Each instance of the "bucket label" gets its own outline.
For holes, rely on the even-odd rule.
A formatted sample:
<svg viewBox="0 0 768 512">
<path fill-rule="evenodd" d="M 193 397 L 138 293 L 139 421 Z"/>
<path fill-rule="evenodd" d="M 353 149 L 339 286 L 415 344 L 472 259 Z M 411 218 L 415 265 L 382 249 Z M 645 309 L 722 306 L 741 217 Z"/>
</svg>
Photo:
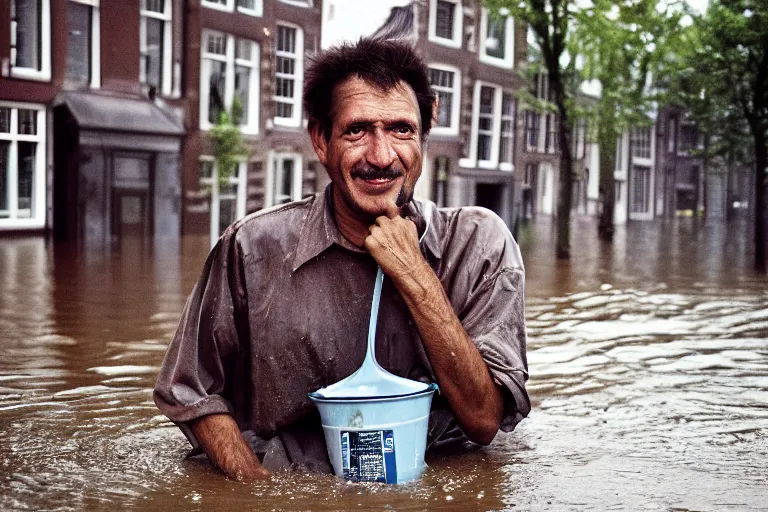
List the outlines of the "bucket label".
<svg viewBox="0 0 768 512">
<path fill-rule="evenodd" d="M 368 482 L 397 483 L 394 437 L 392 430 L 377 430 L 375 431 L 342 431 L 340 435 L 343 473 L 345 478 L 357 481 Z"/>
</svg>

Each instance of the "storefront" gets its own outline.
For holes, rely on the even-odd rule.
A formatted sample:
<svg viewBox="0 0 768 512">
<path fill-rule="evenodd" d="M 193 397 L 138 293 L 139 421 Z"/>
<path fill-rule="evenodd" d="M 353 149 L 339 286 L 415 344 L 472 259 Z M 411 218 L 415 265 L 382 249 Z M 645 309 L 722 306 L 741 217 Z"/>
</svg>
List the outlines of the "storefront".
<svg viewBox="0 0 768 512">
<path fill-rule="evenodd" d="M 54 235 L 59 239 L 78 239 L 90 244 L 114 242 L 125 236 L 159 240 L 178 240 L 180 236 L 181 191 L 180 156 L 183 128 L 173 115 L 147 100 L 83 93 L 63 93 L 57 100 L 54 110 L 54 140 L 53 219 Z"/>
</svg>

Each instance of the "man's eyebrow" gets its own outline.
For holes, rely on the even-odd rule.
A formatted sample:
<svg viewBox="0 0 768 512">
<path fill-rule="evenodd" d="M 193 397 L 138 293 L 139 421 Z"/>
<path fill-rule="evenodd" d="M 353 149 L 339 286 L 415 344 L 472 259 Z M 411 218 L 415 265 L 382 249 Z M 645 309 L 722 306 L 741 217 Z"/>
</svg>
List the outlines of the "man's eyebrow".
<svg viewBox="0 0 768 512">
<path fill-rule="evenodd" d="M 395 118 L 386 120 L 363 118 L 354 118 L 347 121 L 342 125 L 345 130 L 354 127 L 368 127 L 380 121 L 387 127 L 398 126 L 402 126 L 404 125 L 410 127 L 415 130 L 418 126 L 418 122 L 416 120 L 408 118 Z"/>
</svg>

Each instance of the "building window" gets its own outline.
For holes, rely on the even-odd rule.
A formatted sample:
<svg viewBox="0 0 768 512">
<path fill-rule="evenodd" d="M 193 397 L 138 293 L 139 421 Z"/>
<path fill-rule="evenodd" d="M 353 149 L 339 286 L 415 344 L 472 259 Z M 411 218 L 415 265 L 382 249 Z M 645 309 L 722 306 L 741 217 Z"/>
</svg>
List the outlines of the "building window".
<svg viewBox="0 0 768 512">
<path fill-rule="evenodd" d="M 262 0 L 201 0 L 201 5 L 217 10 L 233 12 L 236 8 L 238 12 L 254 16 L 262 16 Z"/>
<path fill-rule="evenodd" d="M 504 103 L 507 92 L 497 85 L 477 81 L 474 88 L 472 124 L 469 141 L 469 156 L 461 159 L 458 164 L 462 167 L 478 167 L 488 169 L 512 170 L 514 122 L 515 110 L 513 97 L 509 95 L 506 99 L 506 106 Z M 499 160 L 501 155 L 505 160 Z"/>
<path fill-rule="evenodd" d="M 501 14 L 497 17 L 491 15 L 486 8 L 483 8 L 481 16 L 480 39 L 480 60 L 483 62 L 508 68 L 512 68 L 514 61 L 514 22 L 512 17 Z"/>
<path fill-rule="evenodd" d="M 303 32 L 299 27 L 278 24 L 276 36 L 276 51 L 275 94 L 274 98 L 276 110 L 274 122 L 278 125 L 291 126 L 299 126 L 301 119 L 301 102 L 303 78 Z"/>
<path fill-rule="evenodd" d="M 45 108 L 0 103 L 0 228 L 28 228 L 45 227 Z"/>
<path fill-rule="evenodd" d="M 221 183 L 213 156 L 202 156 L 199 162 L 200 184 L 202 189 L 210 190 L 210 229 L 211 245 L 213 245 L 229 225 L 244 217 L 246 213 L 246 183 L 247 167 L 246 162 L 240 162 L 235 175 L 229 177 L 225 183 Z"/>
<path fill-rule="evenodd" d="M 461 0 L 430 0 L 429 27 L 429 40 L 443 45 L 458 48 L 462 46 L 462 22 L 463 14 Z"/>
<path fill-rule="evenodd" d="M 50 40 L 51 36 L 50 19 L 50 0 L 10 0 L 10 69 L 12 77 L 36 80 L 51 80 L 51 59 Z"/>
<path fill-rule="evenodd" d="M 164 95 L 170 95 L 172 86 L 171 74 L 172 64 L 172 2 L 168 0 L 142 0 L 142 7 L 140 13 L 140 80 L 142 84 L 155 88 Z"/>
<path fill-rule="evenodd" d="M 695 126 L 693 125 L 682 124 L 680 130 L 680 138 L 679 151 L 682 153 L 688 153 L 694 150 L 698 147 L 698 132 Z"/>
<path fill-rule="evenodd" d="M 434 167 L 433 171 L 434 177 L 434 201 L 438 207 L 444 207 L 448 205 L 448 191 L 449 169 L 449 157 L 439 156 L 434 159 Z"/>
<path fill-rule="evenodd" d="M 634 158 L 649 159 L 651 158 L 651 127 L 632 127 L 631 138 L 632 155 Z"/>
<path fill-rule="evenodd" d="M 677 128 L 676 119 L 673 117 L 668 118 L 667 141 L 667 152 L 672 153 L 675 151 L 675 145 L 677 132 Z"/>
<path fill-rule="evenodd" d="M 650 168 L 645 166 L 632 166 L 632 171 L 630 192 L 631 194 L 630 203 L 631 213 L 648 213 L 650 204 L 650 183 L 651 179 L 650 172 Z"/>
<path fill-rule="evenodd" d="M 99 0 L 68 0 L 67 7 L 68 38 L 65 82 L 68 87 L 89 87 L 96 88 L 100 86 L 100 37 Z"/>
<path fill-rule="evenodd" d="M 477 161 L 492 161 L 492 148 L 494 116 L 493 117 L 495 89 L 493 87 L 483 86 L 480 91 L 479 113 L 477 143 Z"/>
<path fill-rule="evenodd" d="M 578 160 L 586 157 L 586 131 L 587 127 L 585 118 L 579 118 L 573 129 L 572 142 L 573 140 L 571 149 L 573 158 Z"/>
<path fill-rule="evenodd" d="M 301 7 L 313 7 L 314 4 L 313 0 L 279 0 L 283 3 Z"/>
<path fill-rule="evenodd" d="M 501 122 L 499 159 L 501 168 L 505 170 L 512 170 L 514 157 L 514 136 L 515 114 L 515 103 L 512 94 L 504 92 L 502 96 Z"/>
<path fill-rule="evenodd" d="M 302 158 L 300 154 L 292 153 L 273 153 L 267 179 L 266 207 L 290 202 L 301 199 L 302 187 Z"/>
<path fill-rule="evenodd" d="M 239 124 L 243 133 L 250 134 L 258 133 L 259 50 L 258 44 L 252 41 L 217 32 L 204 31 L 203 38 L 201 73 L 200 115 L 202 129 L 207 130 L 219 121 L 222 113 L 230 110 L 237 99 L 239 118 L 234 120 Z"/>
<path fill-rule="evenodd" d="M 530 151 L 537 151 L 539 146 L 539 139 L 541 114 L 534 111 L 526 111 L 525 116 L 525 131 L 526 149 Z"/>
<path fill-rule="evenodd" d="M 460 96 L 460 86 L 461 82 L 459 69 L 450 66 L 438 65 L 432 64 L 429 70 L 432 87 L 439 99 L 437 121 L 433 128 L 432 133 L 437 134 L 458 135 Z"/>
</svg>

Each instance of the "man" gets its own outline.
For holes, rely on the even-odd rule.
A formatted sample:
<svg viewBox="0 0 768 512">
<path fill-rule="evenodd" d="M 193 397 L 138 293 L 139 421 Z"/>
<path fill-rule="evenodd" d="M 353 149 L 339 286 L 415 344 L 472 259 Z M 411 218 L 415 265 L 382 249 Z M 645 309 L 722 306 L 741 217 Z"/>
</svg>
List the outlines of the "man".
<svg viewBox="0 0 768 512">
<path fill-rule="evenodd" d="M 181 428 L 196 450 L 203 449 L 215 466 L 232 478 L 251 480 L 267 477 L 271 470 L 288 466 L 331 472 L 318 414 L 306 395 L 352 374 L 363 361 L 374 280 L 378 264 L 386 274 L 377 332 L 377 361 L 392 373 L 417 380 L 438 382 L 441 395 L 435 398 L 429 426 L 429 444 L 463 438 L 479 444 L 489 444 L 499 429 L 510 431 L 531 409 L 524 385 L 527 373 L 523 311 L 524 274 L 519 249 L 501 219 L 481 207 L 439 211 L 412 197 L 421 169 L 425 138 L 431 126 L 434 97 L 423 61 L 404 43 L 365 39 L 354 45 L 343 45 L 319 55 L 308 71 L 304 97 L 311 141 L 332 182 L 324 194 L 250 215 L 229 228 L 216 245 L 187 304 L 161 369 L 154 395 L 157 407 Z"/>
</svg>

